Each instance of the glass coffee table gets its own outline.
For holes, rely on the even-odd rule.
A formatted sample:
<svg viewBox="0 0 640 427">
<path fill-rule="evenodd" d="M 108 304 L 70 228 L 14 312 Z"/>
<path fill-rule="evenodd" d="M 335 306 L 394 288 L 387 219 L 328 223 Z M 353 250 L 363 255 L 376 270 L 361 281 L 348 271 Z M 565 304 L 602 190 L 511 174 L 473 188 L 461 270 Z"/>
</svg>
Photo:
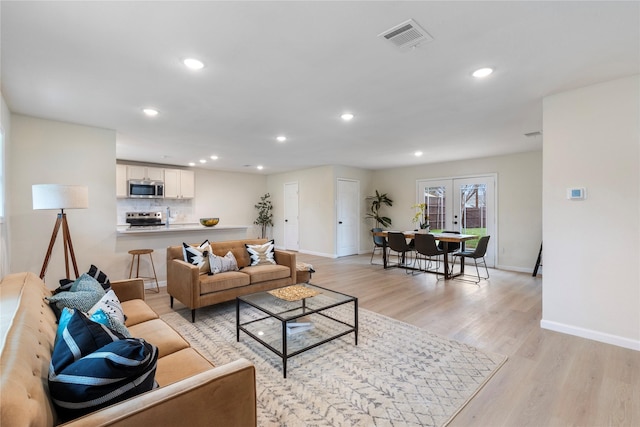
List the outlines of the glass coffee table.
<svg viewBox="0 0 640 427">
<path fill-rule="evenodd" d="M 353 332 L 357 346 L 358 332 L 358 298 L 310 284 L 300 284 L 269 291 L 260 292 L 238 297 L 236 303 L 237 342 L 240 342 L 240 332 L 242 331 L 283 359 L 283 377 L 287 376 L 287 360 L 296 355 Z"/>
</svg>

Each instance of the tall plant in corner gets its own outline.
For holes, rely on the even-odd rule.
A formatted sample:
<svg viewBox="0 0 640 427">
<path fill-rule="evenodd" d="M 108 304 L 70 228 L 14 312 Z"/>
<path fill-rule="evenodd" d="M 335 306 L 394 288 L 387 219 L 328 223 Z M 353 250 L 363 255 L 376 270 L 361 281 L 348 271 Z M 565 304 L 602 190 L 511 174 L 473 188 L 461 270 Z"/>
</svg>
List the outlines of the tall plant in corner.
<svg viewBox="0 0 640 427">
<path fill-rule="evenodd" d="M 261 238 L 266 238 L 266 232 L 268 226 L 273 226 L 273 216 L 272 211 L 273 207 L 272 203 L 270 199 L 270 194 L 266 193 L 255 206 L 258 211 L 258 217 L 253 223 L 261 226 Z"/>
<path fill-rule="evenodd" d="M 370 212 L 366 214 L 366 218 L 373 218 L 376 222 L 376 227 L 387 227 L 391 226 L 392 220 L 388 217 L 380 215 L 380 210 L 383 206 L 387 206 L 392 207 L 393 201 L 388 197 L 386 193 L 380 194 L 376 189 L 375 196 L 370 196 L 365 199 L 370 202 Z"/>
</svg>

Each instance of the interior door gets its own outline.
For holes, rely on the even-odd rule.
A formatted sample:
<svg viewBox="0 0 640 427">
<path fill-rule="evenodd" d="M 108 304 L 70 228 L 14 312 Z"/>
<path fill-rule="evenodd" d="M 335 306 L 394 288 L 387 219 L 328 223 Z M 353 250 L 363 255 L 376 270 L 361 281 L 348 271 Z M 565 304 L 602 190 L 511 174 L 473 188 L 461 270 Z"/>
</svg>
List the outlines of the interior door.
<svg viewBox="0 0 640 427">
<path fill-rule="evenodd" d="M 495 175 L 418 181 L 418 190 L 417 203 L 426 203 L 431 231 L 437 232 L 445 230 L 458 231 L 464 234 L 472 234 L 480 236 L 490 235 L 491 237 L 485 258 L 488 266 L 493 267 L 495 263 L 496 246 L 497 242 L 496 223 L 496 182 Z M 466 249 L 474 249 L 478 240 L 466 241 Z"/>
<path fill-rule="evenodd" d="M 358 181 L 342 179 L 338 179 L 337 184 L 337 224 L 336 228 L 337 238 L 337 257 L 357 254 L 359 245 L 358 239 L 359 215 L 359 200 L 360 186 Z"/>
<path fill-rule="evenodd" d="M 285 249 L 297 251 L 299 250 L 299 187 L 297 182 L 284 183 L 284 243 Z"/>
</svg>

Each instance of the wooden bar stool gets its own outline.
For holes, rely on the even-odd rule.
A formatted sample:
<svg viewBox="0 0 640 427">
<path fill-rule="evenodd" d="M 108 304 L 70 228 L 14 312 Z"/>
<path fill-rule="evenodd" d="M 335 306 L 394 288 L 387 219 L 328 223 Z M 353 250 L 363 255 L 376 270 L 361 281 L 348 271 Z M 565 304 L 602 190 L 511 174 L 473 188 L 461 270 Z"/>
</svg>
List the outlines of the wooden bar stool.
<svg viewBox="0 0 640 427">
<path fill-rule="evenodd" d="M 156 284 L 156 292 L 160 293 L 159 292 L 159 286 L 152 257 L 153 249 L 134 249 L 127 252 L 132 255 L 132 259 L 131 264 L 129 277 L 131 280 L 132 276 L 133 267 L 137 256 L 137 263 L 136 278 L 140 278 L 147 279 L 151 280 L 151 279 L 155 280 Z M 144 254 L 148 254 L 150 258 L 154 276 L 139 276 L 140 260 L 140 255 Z"/>
</svg>

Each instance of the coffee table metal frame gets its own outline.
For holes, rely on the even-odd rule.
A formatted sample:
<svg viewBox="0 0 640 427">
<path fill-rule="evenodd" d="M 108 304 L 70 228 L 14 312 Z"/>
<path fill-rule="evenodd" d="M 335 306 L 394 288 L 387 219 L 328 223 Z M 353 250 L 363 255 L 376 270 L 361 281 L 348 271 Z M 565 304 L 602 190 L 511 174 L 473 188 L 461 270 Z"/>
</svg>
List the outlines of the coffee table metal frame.
<svg viewBox="0 0 640 427">
<path fill-rule="evenodd" d="M 323 304 L 318 307 L 309 307 L 306 299 L 312 299 L 317 297 L 311 297 L 292 302 L 286 302 L 296 306 L 283 311 L 275 311 L 250 299 L 259 296 L 263 297 L 274 306 L 278 298 L 265 291 L 238 297 L 236 299 L 236 311 L 237 341 L 240 342 L 240 331 L 244 332 L 252 338 L 263 345 L 281 358 L 283 363 L 283 378 L 287 377 L 287 360 L 292 357 L 311 349 L 351 333 L 354 333 L 356 346 L 358 342 L 358 298 L 311 284 L 305 284 L 305 286 L 322 291 L 321 295 L 328 295 L 337 294 L 344 298 Z M 287 346 L 288 337 L 287 330 L 287 323 L 313 314 L 317 314 L 332 321 L 347 326 L 346 330 L 289 353 Z M 246 326 L 273 317 L 281 322 L 282 336 L 282 352 L 249 330 Z M 354 312 L 353 324 L 344 321 L 331 316 L 324 311 L 353 302 Z M 240 323 L 240 310 L 242 303 L 250 306 L 267 315 L 244 323 Z"/>
</svg>

